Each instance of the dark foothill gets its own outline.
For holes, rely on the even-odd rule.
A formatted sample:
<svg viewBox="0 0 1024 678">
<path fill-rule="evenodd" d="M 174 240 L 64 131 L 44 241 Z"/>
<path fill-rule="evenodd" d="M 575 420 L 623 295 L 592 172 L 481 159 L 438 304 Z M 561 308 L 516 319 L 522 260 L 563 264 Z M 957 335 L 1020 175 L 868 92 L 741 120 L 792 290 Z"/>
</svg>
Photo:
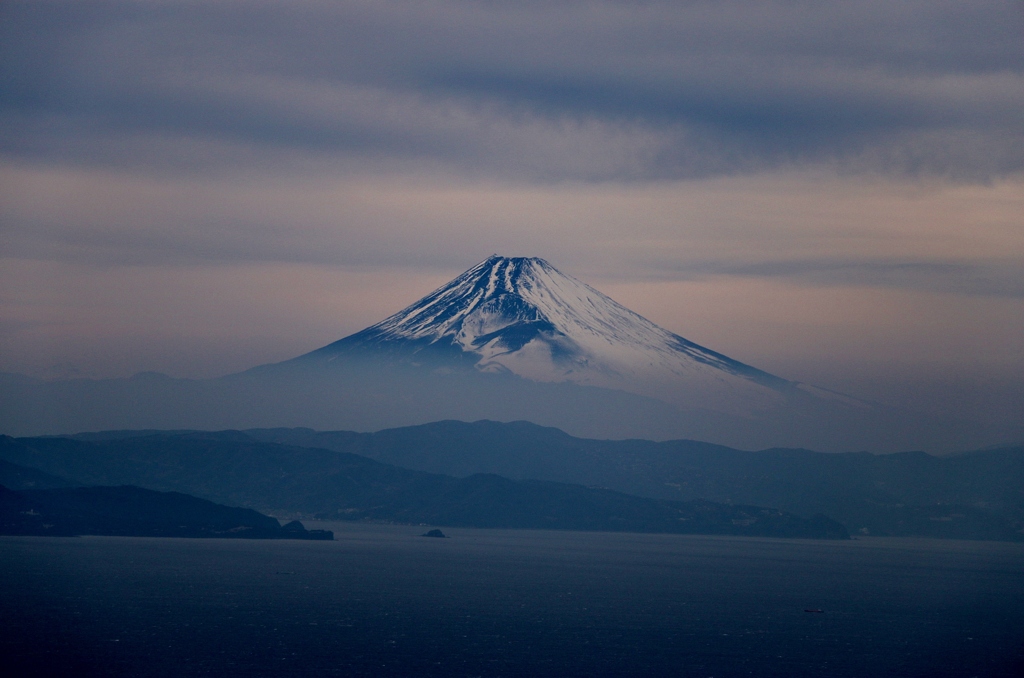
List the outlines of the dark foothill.
<svg viewBox="0 0 1024 678">
<path fill-rule="evenodd" d="M 133 486 L 94 486 L 14 491 L 0 485 L 0 534 L 30 536 L 65 536 L 88 535 L 199 538 L 289 539 L 316 540 L 333 540 L 333 532 L 326 530 L 308 530 L 298 521 L 293 521 L 282 527 L 277 519 L 246 508 L 225 506 L 179 492 L 160 492 Z"/>
<path fill-rule="evenodd" d="M 441 530 L 437 529 L 433 529 L 420 536 L 426 537 L 441 538 L 448 538 Z"/>
</svg>

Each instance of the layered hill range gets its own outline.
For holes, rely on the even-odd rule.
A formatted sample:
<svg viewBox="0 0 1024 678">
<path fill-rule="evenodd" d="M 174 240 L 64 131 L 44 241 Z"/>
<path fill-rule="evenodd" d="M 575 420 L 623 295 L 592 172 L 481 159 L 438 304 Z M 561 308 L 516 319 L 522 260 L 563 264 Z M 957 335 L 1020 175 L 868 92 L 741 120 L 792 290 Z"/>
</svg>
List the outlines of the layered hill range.
<svg viewBox="0 0 1024 678">
<path fill-rule="evenodd" d="M 0 374 L 0 433 L 34 435 L 108 429 L 206 429 L 292 427 L 370 431 L 442 420 L 526 420 L 588 438 L 698 439 L 740 448 L 803 447 L 826 451 L 958 451 L 1001 442 L 1019 432 L 994 432 L 967 422 L 930 420 L 775 376 L 704 347 L 660 327 L 538 258 L 509 258 L 494 255 L 403 310 L 366 329 L 294 359 L 211 380 L 185 380 L 149 373 L 128 379 L 46 382 Z"/>
<path fill-rule="evenodd" d="M 471 368 L 486 373 L 506 373 L 537 382 L 560 382 L 618 390 L 679 405 L 748 416 L 772 409 L 804 395 L 842 400 L 852 407 L 868 408 L 868 404 L 774 376 L 697 344 L 656 325 L 584 283 L 560 271 L 541 258 L 492 256 L 412 305 L 370 327 L 299 358 L 295 362 L 324 364 L 366 357 L 443 369 Z"/>
</svg>

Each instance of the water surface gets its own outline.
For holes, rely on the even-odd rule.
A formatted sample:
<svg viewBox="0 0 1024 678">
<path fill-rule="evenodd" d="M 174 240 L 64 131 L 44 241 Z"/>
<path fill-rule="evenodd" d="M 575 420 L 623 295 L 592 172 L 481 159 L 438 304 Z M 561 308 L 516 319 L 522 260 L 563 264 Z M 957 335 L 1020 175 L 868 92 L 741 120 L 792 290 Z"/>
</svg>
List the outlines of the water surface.
<svg viewBox="0 0 1024 678">
<path fill-rule="evenodd" d="M 310 525 L 336 530 L 336 542 L 126 538 L 0 538 L 0 652 L 26 670 L 120 676 L 630 676 L 852 676 L 1024 676 L 1024 544 L 867 538 L 848 542 L 593 533 L 448 529 L 449 540 L 419 537 L 426 528 L 338 523 Z"/>
</svg>

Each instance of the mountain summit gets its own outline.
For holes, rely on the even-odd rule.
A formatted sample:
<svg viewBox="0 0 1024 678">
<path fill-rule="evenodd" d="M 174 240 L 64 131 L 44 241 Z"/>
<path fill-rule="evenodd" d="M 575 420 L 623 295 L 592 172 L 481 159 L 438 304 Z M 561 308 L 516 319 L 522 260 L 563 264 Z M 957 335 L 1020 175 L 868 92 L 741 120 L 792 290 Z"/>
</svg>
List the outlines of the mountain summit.
<svg viewBox="0 0 1024 678">
<path fill-rule="evenodd" d="M 590 438 L 692 439 L 749 449 L 800 447 L 831 451 L 925 449 L 950 451 L 1000 442 L 952 418 L 940 421 L 862 401 L 774 376 L 697 344 L 656 325 L 539 258 L 509 258 L 494 255 L 401 311 L 370 327 L 305 355 L 210 380 L 133 378 L 124 380 L 45 382 L 0 380 L 0 430 L 25 435 L 108 429 L 231 429 L 303 426 L 325 430 L 371 431 L 445 420 L 524 420 Z"/>
<path fill-rule="evenodd" d="M 561 272 L 541 258 L 492 256 L 413 304 L 370 327 L 300 358 L 333 360 L 345 355 L 368 354 L 442 367 L 468 364 L 482 372 L 507 372 L 537 382 L 565 382 L 627 391 L 681 405 L 692 405 L 739 413 L 775 404 L 798 385 L 705 348 L 656 325 L 579 280 Z"/>
</svg>

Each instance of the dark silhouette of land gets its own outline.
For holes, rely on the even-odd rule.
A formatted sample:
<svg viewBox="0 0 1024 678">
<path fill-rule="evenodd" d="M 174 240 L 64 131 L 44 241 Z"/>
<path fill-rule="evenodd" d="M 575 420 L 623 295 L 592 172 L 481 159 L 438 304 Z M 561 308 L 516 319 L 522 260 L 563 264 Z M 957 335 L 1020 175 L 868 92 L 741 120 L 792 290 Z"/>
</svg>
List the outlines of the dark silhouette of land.
<svg viewBox="0 0 1024 678">
<path fill-rule="evenodd" d="M 557 429 L 522 423 L 444 421 L 365 434 L 347 431 L 319 432 L 308 429 L 257 429 L 244 432 L 255 439 L 351 452 L 403 467 L 458 476 L 489 472 L 513 479 L 538 479 L 604 487 L 639 496 L 676 501 L 707 500 L 717 502 L 771 506 L 802 516 L 824 514 L 844 524 L 851 531 L 875 535 L 1024 541 L 1024 446 L 1009 446 L 940 457 L 917 451 L 889 454 L 815 452 L 804 449 L 775 449 L 744 451 L 699 441 L 597 440 L 573 437 Z"/>
<path fill-rule="evenodd" d="M 276 519 L 250 509 L 225 506 L 177 492 L 159 492 L 132 486 L 66 488 L 16 491 L 0 486 L 0 534 L 44 536 L 100 535 L 160 537 L 279 539 L 333 539 L 333 533 L 323 530 L 308 531 L 296 521 L 282 527 Z"/>
<path fill-rule="evenodd" d="M 275 514 L 296 513 L 331 520 L 367 520 L 446 526 L 737 535 L 844 539 L 850 536 L 842 525 L 820 514 L 805 518 L 778 509 L 746 504 L 735 505 L 701 500 L 682 502 L 638 497 L 607 489 L 537 480 L 512 480 L 488 473 L 461 478 L 400 468 L 354 454 L 257 441 L 240 432 L 211 433 L 159 434 L 88 441 L 65 438 L 0 439 L 0 457 L 87 485 L 137 485 L 157 490 L 183 492 L 226 504 L 250 507 Z"/>
<path fill-rule="evenodd" d="M 0 438 L 0 458 L 30 468 L 21 474 L 35 482 L 94 484 L 135 484 L 154 489 L 181 491 L 228 504 L 246 506 L 275 514 L 291 512 L 330 519 L 360 519 L 476 527 L 546 527 L 570 529 L 786 535 L 839 534 L 819 517 L 826 516 L 854 534 L 1024 541 L 1024 447 L 1006 447 L 940 457 L 918 452 L 878 455 L 866 453 L 822 453 L 798 449 L 740 450 L 696 441 L 596 440 L 576 438 L 561 431 L 524 422 L 441 422 L 371 433 L 285 429 L 209 432 L 115 431 L 64 437 Z"/>
</svg>

